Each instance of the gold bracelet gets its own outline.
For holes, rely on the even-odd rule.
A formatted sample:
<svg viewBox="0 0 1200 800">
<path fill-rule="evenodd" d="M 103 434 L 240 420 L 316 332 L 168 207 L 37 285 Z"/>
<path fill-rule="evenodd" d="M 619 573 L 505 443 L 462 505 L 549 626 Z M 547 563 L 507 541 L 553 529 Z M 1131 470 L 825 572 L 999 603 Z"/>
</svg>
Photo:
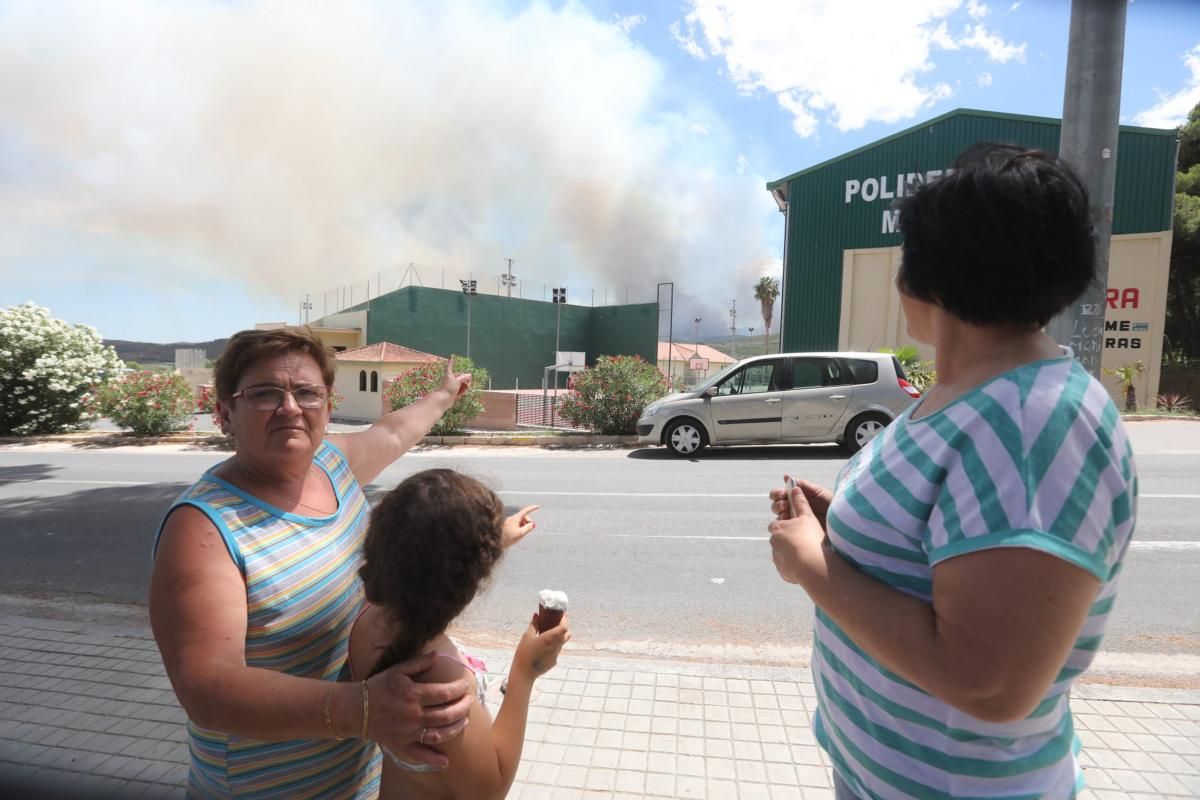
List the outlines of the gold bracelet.
<svg viewBox="0 0 1200 800">
<path fill-rule="evenodd" d="M 360 738 L 364 741 L 368 740 L 369 701 L 367 681 L 363 680 L 361 683 L 362 707 L 362 729 Z"/>
<path fill-rule="evenodd" d="M 330 733 L 334 738 L 338 742 L 344 741 L 344 737 L 338 735 L 334 729 L 331 716 L 330 709 L 332 695 L 335 689 L 337 684 L 333 682 L 330 686 L 324 701 L 324 719 Z"/>
</svg>

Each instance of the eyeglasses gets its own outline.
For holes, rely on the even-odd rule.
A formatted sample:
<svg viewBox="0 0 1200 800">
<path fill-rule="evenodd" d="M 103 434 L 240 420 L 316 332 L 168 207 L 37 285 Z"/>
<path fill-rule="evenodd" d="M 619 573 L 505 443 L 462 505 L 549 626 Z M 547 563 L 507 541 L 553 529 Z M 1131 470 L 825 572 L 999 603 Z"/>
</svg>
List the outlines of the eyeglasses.
<svg viewBox="0 0 1200 800">
<path fill-rule="evenodd" d="M 290 394 L 300 409 L 314 410 L 324 407 L 328 400 L 328 392 L 325 387 L 315 386 L 301 386 L 289 390 L 275 386 L 255 386 L 233 393 L 231 399 L 240 397 L 245 399 L 252 409 L 261 412 L 274 412 L 282 406 L 285 395 Z"/>
</svg>

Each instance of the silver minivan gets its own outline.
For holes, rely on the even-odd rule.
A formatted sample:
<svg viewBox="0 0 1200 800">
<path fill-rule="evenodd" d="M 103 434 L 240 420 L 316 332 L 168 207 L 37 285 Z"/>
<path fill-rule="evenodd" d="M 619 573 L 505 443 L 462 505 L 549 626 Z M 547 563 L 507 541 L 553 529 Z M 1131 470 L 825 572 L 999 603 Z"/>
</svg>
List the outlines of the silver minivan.
<svg viewBox="0 0 1200 800">
<path fill-rule="evenodd" d="M 638 444 L 665 445 L 675 456 L 688 457 L 708 446 L 789 443 L 839 442 L 855 453 L 921 395 L 908 381 L 899 361 L 889 354 L 857 352 L 829 353 L 781 353 L 743 359 L 686 392 L 669 395 L 647 406 L 637 424 Z"/>
</svg>

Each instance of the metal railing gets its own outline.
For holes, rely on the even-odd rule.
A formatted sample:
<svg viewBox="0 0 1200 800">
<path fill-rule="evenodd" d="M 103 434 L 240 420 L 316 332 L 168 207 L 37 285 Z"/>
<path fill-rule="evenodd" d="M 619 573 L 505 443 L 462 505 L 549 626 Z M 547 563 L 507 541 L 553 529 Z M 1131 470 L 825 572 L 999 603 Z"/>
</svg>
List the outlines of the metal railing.
<svg viewBox="0 0 1200 800">
<path fill-rule="evenodd" d="M 561 390 L 544 392 L 539 390 L 518 391 L 516 401 L 516 424 L 518 428 L 534 428 L 581 431 L 589 430 L 584 427 L 576 426 L 562 417 L 560 412 L 561 402 L 573 393 L 568 390 Z"/>
</svg>

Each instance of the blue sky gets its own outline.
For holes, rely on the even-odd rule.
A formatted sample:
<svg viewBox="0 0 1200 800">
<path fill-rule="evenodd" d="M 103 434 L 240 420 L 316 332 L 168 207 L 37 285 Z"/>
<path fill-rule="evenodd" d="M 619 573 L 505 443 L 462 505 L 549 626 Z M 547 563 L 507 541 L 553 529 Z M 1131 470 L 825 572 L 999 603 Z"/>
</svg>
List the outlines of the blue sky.
<svg viewBox="0 0 1200 800">
<path fill-rule="evenodd" d="M 646 2 L 348 2 L 337 5 L 283 0 L 61 2 L 52 5 L 0 1 L 0 307 L 33 300 L 66 320 L 94 325 L 105 337 L 166 342 L 211 339 L 266 320 L 294 320 L 307 293 L 317 316 L 350 294 L 392 288 L 411 262 L 427 286 L 471 275 L 490 288 L 509 256 L 528 296 L 539 296 L 545 284 L 570 286 L 572 303 L 618 296 L 649 297 L 656 281 L 675 281 L 677 335 L 691 336 L 698 315 L 703 336 L 728 330 L 730 300 L 738 302 L 740 328 L 760 324 L 748 288 L 760 274 L 779 274 L 783 223 L 763 184 L 957 107 L 1049 116 L 1061 114 L 1070 4 L 1066 0 L 982 3 L 978 0 L 772 0 Z M 1158 127 L 1175 125 L 1200 98 L 1200 2 L 1136 0 L 1128 8 L 1121 121 Z"/>
</svg>

